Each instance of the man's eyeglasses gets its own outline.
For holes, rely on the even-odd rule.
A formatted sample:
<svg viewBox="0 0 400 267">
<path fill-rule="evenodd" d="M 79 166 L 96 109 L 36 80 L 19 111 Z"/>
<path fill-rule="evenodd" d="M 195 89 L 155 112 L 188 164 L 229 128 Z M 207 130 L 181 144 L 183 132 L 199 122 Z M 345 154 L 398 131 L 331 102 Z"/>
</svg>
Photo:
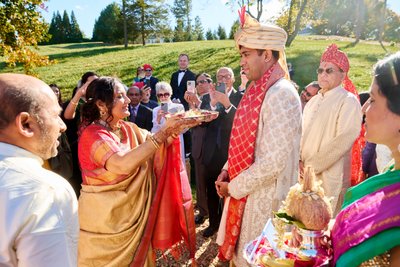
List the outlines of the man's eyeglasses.
<svg viewBox="0 0 400 267">
<path fill-rule="evenodd" d="M 217 75 L 217 79 L 220 80 L 227 79 L 231 79 L 232 76 L 229 74 L 225 75 Z"/>
<path fill-rule="evenodd" d="M 151 72 L 153 70 L 151 69 L 146 69 L 145 71 L 147 72 Z"/>
<path fill-rule="evenodd" d="M 209 80 L 200 80 L 196 82 L 199 84 L 211 83 L 211 81 Z"/>
<path fill-rule="evenodd" d="M 332 68 L 322 69 L 324 68 L 319 68 L 316 70 L 317 74 L 321 75 L 322 74 L 325 72 L 329 75 L 335 72 L 336 72 L 338 71 Z"/>
<path fill-rule="evenodd" d="M 169 97 L 170 95 L 170 93 L 161 93 L 157 94 L 157 97 L 161 98 L 162 97 Z"/>
</svg>

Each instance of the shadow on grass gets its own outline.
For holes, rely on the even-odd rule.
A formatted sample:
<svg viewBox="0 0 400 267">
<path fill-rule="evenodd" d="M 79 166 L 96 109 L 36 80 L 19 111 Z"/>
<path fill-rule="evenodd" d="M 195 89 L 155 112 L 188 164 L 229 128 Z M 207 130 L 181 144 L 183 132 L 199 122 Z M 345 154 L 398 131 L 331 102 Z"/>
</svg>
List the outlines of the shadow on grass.
<svg viewBox="0 0 400 267">
<path fill-rule="evenodd" d="M 82 57 L 90 57 L 108 53 L 116 52 L 121 51 L 131 51 L 148 47 L 153 47 L 158 45 L 153 45 L 142 47 L 144 46 L 137 45 L 133 46 L 129 46 L 125 49 L 123 46 L 119 46 L 103 44 L 95 43 L 97 44 L 73 44 L 66 46 L 61 46 L 58 48 L 67 49 L 71 49 L 71 52 L 54 54 L 50 55 L 50 59 L 65 60 Z M 87 49 L 83 51 L 72 51 L 75 49 L 83 49 L 87 48 Z"/>
</svg>

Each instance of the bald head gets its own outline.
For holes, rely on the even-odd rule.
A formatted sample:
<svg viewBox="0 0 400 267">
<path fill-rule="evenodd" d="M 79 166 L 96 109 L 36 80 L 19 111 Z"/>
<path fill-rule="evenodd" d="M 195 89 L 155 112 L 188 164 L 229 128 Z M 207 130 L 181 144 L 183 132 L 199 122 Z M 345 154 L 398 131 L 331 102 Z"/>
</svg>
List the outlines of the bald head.
<svg viewBox="0 0 400 267">
<path fill-rule="evenodd" d="M 0 142 L 11 144 L 23 148 L 44 159 L 56 156 L 58 143 L 57 139 L 60 135 L 67 128 L 59 116 L 61 109 L 53 92 L 47 84 L 33 77 L 19 74 L 0 74 Z"/>
<path fill-rule="evenodd" d="M 43 106 L 45 96 L 53 97 L 54 95 L 49 87 L 45 83 L 38 79 L 33 77 L 21 74 L 0 74 L 0 130 L 5 129 L 9 124 L 15 120 L 16 116 L 22 112 L 26 112 L 36 117 Z"/>
</svg>

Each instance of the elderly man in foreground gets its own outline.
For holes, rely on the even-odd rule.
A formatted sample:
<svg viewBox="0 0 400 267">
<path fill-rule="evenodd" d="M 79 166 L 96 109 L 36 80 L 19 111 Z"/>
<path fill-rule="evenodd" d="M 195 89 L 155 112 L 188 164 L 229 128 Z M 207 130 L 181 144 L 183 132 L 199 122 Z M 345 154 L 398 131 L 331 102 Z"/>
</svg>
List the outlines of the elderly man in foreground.
<svg viewBox="0 0 400 267">
<path fill-rule="evenodd" d="M 332 203 L 332 208 L 335 214 L 339 211 L 343 201 L 343 194 L 350 185 L 350 181 L 352 172 L 352 165 L 351 150 L 354 142 L 360 134 L 362 118 L 361 107 L 356 95 L 357 93 L 354 86 L 347 75 L 349 68 L 349 62 L 346 54 L 338 49 L 336 45 L 333 44 L 326 49 L 321 58 L 319 67 L 317 70 L 318 78 L 318 82 L 321 88 L 317 95 L 310 100 L 305 107 L 303 115 L 303 129 L 301 145 L 301 158 L 300 167 L 308 165 L 312 166 L 315 171 L 317 178 L 323 181 L 322 185 L 327 196 L 333 198 Z M 354 167 L 354 176 L 358 176 L 359 167 Z M 360 157 L 359 153 L 353 156 Z"/>
<path fill-rule="evenodd" d="M 53 92 L 44 82 L 29 76 L 17 74 L 0 74 L 0 266 L 62 266 L 68 267 L 77 266 L 77 243 L 79 231 L 77 209 L 77 201 L 74 191 L 67 181 L 60 176 L 42 168 L 43 161 L 57 154 L 58 138 L 62 132 L 67 128 L 59 116 L 61 109 Z"/>
</svg>

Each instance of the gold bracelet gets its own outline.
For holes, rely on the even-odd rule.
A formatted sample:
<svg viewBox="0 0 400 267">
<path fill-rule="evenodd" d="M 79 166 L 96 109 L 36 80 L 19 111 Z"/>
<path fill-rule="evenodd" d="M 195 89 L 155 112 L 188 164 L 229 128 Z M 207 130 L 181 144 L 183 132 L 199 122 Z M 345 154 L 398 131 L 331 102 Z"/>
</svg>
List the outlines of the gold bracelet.
<svg viewBox="0 0 400 267">
<path fill-rule="evenodd" d="M 153 144 L 156 149 L 157 149 L 161 146 L 159 144 L 153 136 L 154 135 L 149 135 L 149 139 Z"/>
<path fill-rule="evenodd" d="M 167 140 L 168 136 L 163 130 L 161 130 L 159 131 L 153 135 L 152 136 L 157 143 L 160 144 Z"/>
<path fill-rule="evenodd" d="M 79 105 L 78 104 L 78 102 L 74 102 L 71 98 L 70 103 L 71 103 L 75 106 Z"/>
</svg>

